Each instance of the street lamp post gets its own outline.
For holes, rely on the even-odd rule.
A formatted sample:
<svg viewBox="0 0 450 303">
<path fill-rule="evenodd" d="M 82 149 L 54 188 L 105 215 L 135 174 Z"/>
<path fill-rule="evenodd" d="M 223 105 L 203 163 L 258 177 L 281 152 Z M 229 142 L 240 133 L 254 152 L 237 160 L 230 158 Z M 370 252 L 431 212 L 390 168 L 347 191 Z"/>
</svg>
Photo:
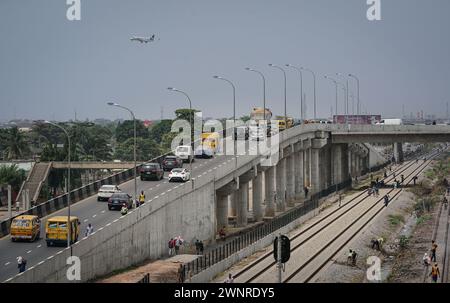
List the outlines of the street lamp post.
<svg viewBox="0 0 450 303">
<path fill-rule="evenodd" d="M 309 72 L 313 75 L 314 85 L 314 119 L 317 119 L 316 110 L 316 77 L 315 73 L 311 70 L 307 68 L 301 67 L 300 68 L 300 69 L 305 70 Z"/>
<path fill-rule="evenodd" d="M 68 221 L 67 223 L 68 227 L 67 238 L 67 247 L 71 247 L 71 241 L 72 227 L 70 217 L 71 212 L 70 208 L 71 202 L 71 180 L 70 182 L 71 174 L 71 143 L 70 136 L 66 129 L 59 125 L 55 123 L 53 123 L 49 121 L 44 121 L 44 123 L 54 126 L 58 128 L 63 131 L 67 138 L 68 142 L 68 175 L 67 190 L 68 212 Z M 72 249 L 71 251 L 71 256 L 72 254 Z"/>
<path fill-rule="evenodd" d="M 287 94 L 286 85 L 287 87 L 286 80 L 286 74 L 285 70 L 281 67 L 277 65 L 271 64 L 268 65 L 275 68 L 276 68 L 282 71 L 284 76 L 284 117 L 285 131 L 287 128 Z"/>
<path fill-rule="evenodd" d="M 348 83 L 349 85 L 348 77 L 345 77 L 345 75 L 341 73 L 336 73 L 337 76 L 342 76 L 346 78 L 346 104 L 345 109 L 346 119 L 346 123 L 348 126 L 348 108 L 349 94 Z"/>
<path fill-rule="evenodd" d="M 190 98 L 187 93 L 178 89 L 171 87 L 166 88 L 171 91 L 177 92 L 182 94 L 186 96 L 189 103 L 190 113 L 190 124 L 191 128 L 195 127 L 193 125 L 192 117 L 193 116 L 192 109 L 192 103 Z M 194 155 L 193 146 L 194 140 L 193 142 L 192 136 L 192 132 L 190 133 L 191 143 L 191 149 L 192 155 L 191 153 L 189 160 L 190 170 L 191 176 L 193 172 L 192 169 L 192 159 Z M 195 130 L 194 131 L 195 133 Z"/>
<path fill-rule="evenodd" d="M 286 67 L 290 67 L 298 71 L 300 76 L 300 118 L 303 122 L 304 117 L 303 108 L 303 82 L 302 69 L 293 65 L 289 64 L 286 64 Z"/>
<path fill-rule="evenodd" d="M 111 106 L 114 106 L 125 110 L 129 112 L 131 115 L 133 119 L 134 125 L 134 194 L 133 205 L 136 206 L 137 192 L 137 177 L 136 170 L 137 166 L 136 159 L 136 119 L 134 113 L 129 108 L 125 107 L 113 102 L 108 102 L 107 104 Z"/>
<path fill-rule="evenodd" d="M 335 113 L 337 117 L 338 111 L 338 82 L 334 79 L 330 77 L 327 75 L 326 75 L 323 77 L 334 82 L 335 86 Z"/>
<path fill-rule="evenodd" d="M 357 77 L 353 74 L 348 74 L 348 76 L 353 78 L 356 79 L 357 83 L 357 114 L 359 115 L 361 114 L 360 107 L 360 92 L 359 94 L 360 89 L 359 78 Z"/>
<path fill-rule="evenodd" d="M 237 136 L 236 125 L 236 101 L 235 94 L 236 90 L 235 89 L 235 85 L 229 80 L 225 78 L 216 75 L 212 77 L 216 79 L 222 80 L 228 83 L 232 86 L 233 92 L 233 129 L 232 136 Z M 233 140 L 234 149 L 235 165 L 235 169 L 237 166 L 237 148 L 236 144 L 237 140 L 238 139 L 233 137 L 232 138 L 236 139 L 236 140 Z"/>
<path fill-rule="evenodd" d="M 263 83 L 263 110 L 264 120 L 266 120 L 266 81 L 264 76 L 262 72 L 255 70 L 251 68 L 247 67 L 246 70 L 257 73 L 258 74 L 262 77 Z M 266 124 L 268 128 L 267 120 L 266 123 Z"/>
</svg>

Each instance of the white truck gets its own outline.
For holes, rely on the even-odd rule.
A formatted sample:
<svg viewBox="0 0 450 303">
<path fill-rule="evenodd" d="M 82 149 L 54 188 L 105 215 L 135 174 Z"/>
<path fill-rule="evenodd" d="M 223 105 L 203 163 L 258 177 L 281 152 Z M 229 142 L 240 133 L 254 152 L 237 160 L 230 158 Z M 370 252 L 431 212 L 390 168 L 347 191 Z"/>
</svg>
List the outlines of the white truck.
<svg viewBox="0 0 450 303">
<path fill-rule="evenodd" d="M 392 119 L 383 119 L 378 122 L 374 123 L 377 125 L 403 125 L 403 123 L 402 119 L 394 118 Z"/>
</svg>

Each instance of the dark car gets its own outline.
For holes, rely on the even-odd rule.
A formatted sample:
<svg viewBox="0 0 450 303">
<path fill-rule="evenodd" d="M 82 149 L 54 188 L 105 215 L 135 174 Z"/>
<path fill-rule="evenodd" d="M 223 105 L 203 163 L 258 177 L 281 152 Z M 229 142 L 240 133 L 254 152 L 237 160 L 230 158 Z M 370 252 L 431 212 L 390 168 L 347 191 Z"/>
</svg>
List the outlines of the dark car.
<svg viewBox="0 0 450 303">
<path fill-rule="evenodd" d="M 182 159 L 176 156 L 166 156 L 163 161 L 162 166 L 163 164 L 163 170 L 166 171 L 170 171 L 174 168 L 181 168 L 183 167 L 183 163 Z"/>
<path fill-rule="evenodd" d="M 126 208 L 131 209 L 133 204 L 132 198 L 129 194 L 125 193 L 115 193 L 109 198 L 108 203 L 108 208 L 109 210 L 116 209 L 121 210 L 123 206 L 128 207 Z"/>
<path fill-rule="evenodd" d="M 164 171 L 159 163 L 149 163 L 143 165 L 140 170 L 140 178 L 141 180 L 145 180 L 154 179 L 159 180 L 163 179 L 164 175 Z"/>
</svg>

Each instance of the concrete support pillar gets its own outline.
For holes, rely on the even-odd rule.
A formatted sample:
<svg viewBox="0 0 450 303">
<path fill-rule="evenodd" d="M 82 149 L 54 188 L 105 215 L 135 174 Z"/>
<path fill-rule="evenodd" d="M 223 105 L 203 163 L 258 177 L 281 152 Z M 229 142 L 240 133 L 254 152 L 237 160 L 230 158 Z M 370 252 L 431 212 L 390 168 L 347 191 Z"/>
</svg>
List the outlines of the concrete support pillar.
<svg viewBox="0 0 450 303">
<path fill-rule="evenodd" d="M 341 156 L 342 165 L 340 169 L 341 169 L 341 182 L 343 182 L 349 179 L 350 179 L 349 162 L 349 148 L 348 144 L 344 144 L 340 146 L 342 150 L 341 152 L 342 158 Z"/>
<path fill-rule="evenodd" d="M 309 148 L 304 151 L 304 186 L 310 187 L 311 185 L 311 162 L 311 148 Z"/>
<path fill-rule="evenodd" d="M 216 216 L 217 228 L 218 230 L 224 226 L 227 227 L 228 225 L 228 195 L 222 195 L 218 194 L 216 199 L 217 203 L 217 209 Z"/>
<path fill-rule="evenodd" d="M 304 152 L 303 150 L 299 150 L 299 151 L 295 153 L 295 184 L 295 196 L 296 200 L 298 200 L 304 197 Z"/>
<path fill-rule="evenodd" d="M 285 210 L 286 196 L 286 158 L 281 158 L 283 159 L 280 159 L 276 167 L 276 181 L 277 203 L 276 208 L 277 206 L 277 211 L 283 211 Z"/>
<path fill-rule="evenodd" d="M 270 166 L 265 172 L 265 216 L 268 217 L 274 217 L 275 213 L 274 204 L 274 196 L 276 191 L 275 180 L 275 166 Z"/>
<path fill-rule="evenodd" d="M 313 148 L 311 154 L 311 191 L 312 193 L 316 193 L 321 190 L 320 189 L 320 176 L 319 157 L 320 149 Z"/>
<path fill-rule="evenodd" d="M 238 198 L 237 193 L 236 191 L 231 194 L 230 193 L 229 200 L 230 205 L 229 210 L 229 216 L 234 217 L 236 217 L 237 213 L 237 206 Z"/>
<path fill-rule="evenodd" d="M 256 178 L 252 180 L 252 185 L 253 207 L 253 215 L 256 222 L 261 221 L 263 216 L 262 209 L 262 200 L 263 196 L 262 189 L 262 177 L 263 173 L 262 171 L 258 171 Z"/>
<path fill-rule="evenodd" d="M 332 169 L 333 173 L 332 182 L 334 184 L 338 184 L 342 182 L 342 171 L 343 167 L 342 162 L 342 146 L 338 144 L 334 144 L 331 149 L 332 155 Z"/>
<path fill-rule="evenodd" d="M 287 157 L 286 164 L 286 201 L 289 206 L 293 206 L 294 205 L 295 197 L 295 166 L 294 153 L 292 153 Z"/>
<path fill-rule="evenodd" d="M 241 183 L 238 192 L 238 198 L 239 196 L 237 211 L 237 215 L 236 222 L 238 227 L 244 227 L 247 225 L 248 211 L 248 182 L 244 183 Z"/>
<path fill-rule="evenodd" d="M 394 143 L 394 156 L 397 162 L 403 162 L 404 160 L 402 145 L 401 141 L 396 143 Z"/>
</svg>

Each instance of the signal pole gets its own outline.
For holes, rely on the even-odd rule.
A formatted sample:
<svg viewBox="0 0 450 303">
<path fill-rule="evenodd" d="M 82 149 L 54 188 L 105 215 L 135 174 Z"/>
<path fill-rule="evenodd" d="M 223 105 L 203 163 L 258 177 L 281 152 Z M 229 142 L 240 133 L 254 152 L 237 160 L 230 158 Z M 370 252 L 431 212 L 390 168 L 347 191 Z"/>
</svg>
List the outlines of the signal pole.
<svg viewBox="0 0 450 303">
<path fill-rule="evenodd" d="M 281 257 L 282 252 L 281 245 L 282 247 L 282 242 L 281 233 L 279 233 L 278 238 L 278 245 L 277 249 L 278 261 L 277 268 L 278 266 L 278 282 L 281 283 L 282 283 L 282 255 Z"/>
</svg>

